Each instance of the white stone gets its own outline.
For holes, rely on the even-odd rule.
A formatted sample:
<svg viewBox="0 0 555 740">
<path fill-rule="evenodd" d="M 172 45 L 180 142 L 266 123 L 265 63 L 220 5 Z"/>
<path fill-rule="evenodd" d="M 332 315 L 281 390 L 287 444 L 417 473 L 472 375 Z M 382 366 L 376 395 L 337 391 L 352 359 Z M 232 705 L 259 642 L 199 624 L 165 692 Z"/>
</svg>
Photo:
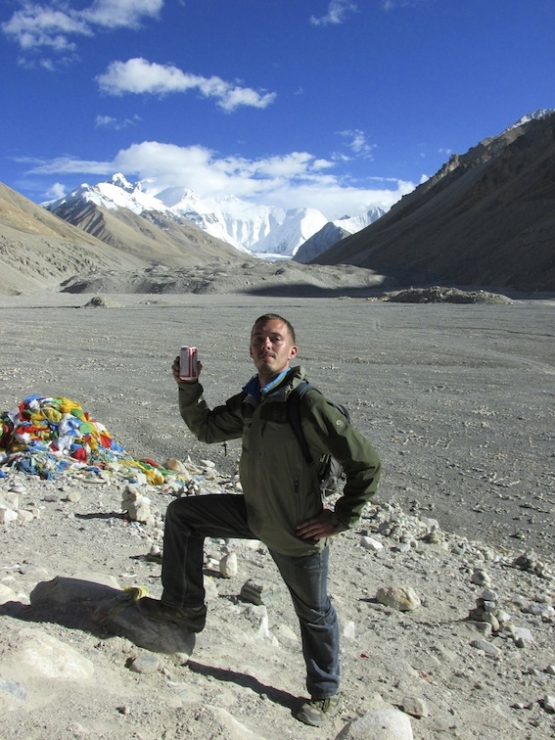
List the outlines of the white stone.
<svg viewBox="0 0 555 740">
<path fill-rule="evenodd" d="M 40 630 L 28 627 L 20 632 L 20 636 L 24 638 L 23 644 L 16 652 L 14 656 L 15 661 L 18 666 L 25 666 L 31 669 L 35 675 L 40 674 L 46 678 L 79 681 L 88 681 L 94 676 L 94 667 L 92 662 L 81 655 L 73 648 Z"/>
<path fill-rule="evenodd" d="M 407 715 L 393 708 L 388 708 L 369 712 L 362 717 L 350 723 L 336 736 L 336 740 L 413 740 L 412 726 Z"/>
<path fill-rule="evenodd" d="M 16 593 L 9 587 L 5 585 L 0 583 L 0 604 L 5 604 L 10 601 L 16 601 L 17 599 Z"/>
<path fill-rule="evenodd" d="M 429 713 L 427 705 L 425 701 L 418 697 L 410 696 L 403 699 L 402 706 L 404 712 L 418 718 L 427 717 Z"/>
<path fill-rule="evenodd" d="M 161 664 L 159 659 L 156 655 L 149 653 L 143 653 L 134 659 L 130 666 L 131 671 L 142 674 L 154 673 L 160 670 Z"/>
<path fill-rule="evenodd" d="M 0 524 L 8 524 L 12 522 L 17 521 L 18 517 L 17 512 L 13 510 L 8 508 L 0 507 Z"/>
<path fill-rule="evenodd" d="M 17 510 L 17 518 L 20 523 L 25 524 L 33 520 L 36 517 L 32 511 L 21 509 Z"/>
<path fill-rule="evenodd" d="M 360 541 L 360 545 L 366 549 L 368 549 L 372 551 L 377 552 L 383 549 L 384 545 L 379 541 L 371 537 L 367 536 L 363 536 Z"/>
<path fill-rule="evenodd" d="M 484 639 L 481 638 L 474 640 L 470 643 L 471 647 L 478 649 L 482 651 L 486 654 L 490 656 L 495 658 L 500 657 L 502 652 L 500 648 Z"/>
<path fill-rule="evenodd" d="M 519 647 L 524 647 L 534 642 L 534 639 L 532 633 L 528 628 L 520 627 L 516 627 L 513 633 L 513 637 L 515 644 Z"/>
<path fill-rule="evenodd" d="M 348 639 L 354 639 L 356 635 L 356 630 L 354 621 L 351 620 L 346 623 L 343 629 L 343 636 Z"/>
<path fill-rule="evenodd" d="M 231 552 L 220 559 L 219 564 L 219 568 L 221 575 L 225 578 L 232 578 L 237 576 L 238 570 L 238 562 L 237 555 L 235 552 Z"/>
<path fill-rule="evenodd" d="M 411 611 L 421 606 L 421 602 L 419 597 L 411 586 L 392 586 L 388 587 L 380 587 L 376 594 L 376 599 L 382 604 L 396 609 L 400 611 Z"/>
</svg>

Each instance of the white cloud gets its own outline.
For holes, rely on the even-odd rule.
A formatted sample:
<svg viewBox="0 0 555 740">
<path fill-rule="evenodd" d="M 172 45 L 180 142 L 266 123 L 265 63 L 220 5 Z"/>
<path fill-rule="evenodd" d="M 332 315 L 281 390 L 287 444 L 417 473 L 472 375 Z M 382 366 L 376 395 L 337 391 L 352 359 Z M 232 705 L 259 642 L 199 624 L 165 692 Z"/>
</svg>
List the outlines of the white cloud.
<svg viewBox="0 0 555 740">
<path fill-rule="evenodd" d="M 65 196 L 66 192 L 65 186 L 61 183 L 55 183 L 46 191 L 45 196 L 47 200 L 57 200 Z"/>
<path fill-rule="evenodd" d="M 396 9 L 400 7 L 407 7 L 416 6 L 425 2 L 427 2 L 430 0 L 382 0 L 382 6 L 385 11 L 391 11 Z"/>
<path fill-rule="evenodd" d="M 117 61 L 110 64 L 105 73 L 97 77 L 100 90 L 111 95 L 122 95 L 126 93 L 147 94 L 185 93 L 191 90 L 196 90 L 204 97 L 215 98 L 219 107 L 226 111 L 230 112 L 241 106 L 265 108 L 275 100 L 275 93 L 259 93 L 250 88 L 246 88 L 227 82 L 216 76 L 208 78 L 184 72 L 175 66 L 153 63 L 141 58 L 133 58 L 125 62 Z"/>
<path fill-rule="evenodd" d="M 122 172 L 130 179 L 150 180 L 153 194 L 167 187 L 179 186 L 191 188 L 202 198 L 220 198 L 233 195 L 251 202 L 279 206 L 285 208 L 311 207 L 319 209 L 331 220 L 347 214 L 356 215 L 373 206 L 389 207 L 403 195 L 414 189 L 413 183 L 390 179 L 378 179 L 375 187 L 356 187 L 345 178 L 341 178 L 333 172 L 334 163 L 315 157 L 307 152 L 294 152 L 283 155 L 251 160 L 241 157 L 223 156 L 202 146 L 180 146 L 152 141 L 136 144 L 119 151 L 112 161 L 100 162 L 79 160 L 68 156 L 49 161 L 35 161 L 29 174 L 50 175 L 79 174 L 83 176 L 109 177 L 115 172 Z"/>
<path fill-rule="evenodd" d="M 349 0 L 332 0 L 329 3 L 326 15 L 319 17 L 311 16 L 310 21 L 313 25 L 323 26 L 331 24 L 340 24 L 344 22 L 345 18 L 349 13 L 358 11 L 357 5 Z"/>
<path fill-rule="evenodd" d="M 19 0 L 22 8 L 14 13 L 8 21 L 2 23 L 1 28 L 5 35 L 17 43 L 26 52 L 48 48 L 51 52 L 62 53 L 75 48 L 74 36 L 93 36 L 96 28 L 111 29 L 122 27 L 138 28 L 143 18 L 157 17 L 165 0 L 94 0 L 88 8 L 77 10 L 63 0 L 49 0 L 41 4 L 26 0 Z"/>
<path fill-rule="evenodd" d="M 138 28 L 143 17 L 157 17 L 164 4 L 164 0 L 95 0 L 89 8 L 81 11 L 80 16 L 91 24 L 110 28 L 127 27 Z"/>
<path fill-rule="evenodd" d="M 134 115 L 132 119 L 127 118 L 120 121 L 113 117 L 105 115 L 97 115 L 95 121 L 95 128 L 101 128 L 103 127 L 115 130 L 121 130 L 137 124 L 137 122 L 141 120 L 138 115 Z"/>
<path fill-rule="evenodd" d="M 359 129 L 355 129 L 353 130 L 346 130 L 338 132 L 338 135 L 347 139 L 347 146 L 356 157 L 361 158 L 368 159 L 372 158 L 373 149 L 376 148 L 376 145 L 370 145 L 367 141 L 365 132 Z"/>
</svg>

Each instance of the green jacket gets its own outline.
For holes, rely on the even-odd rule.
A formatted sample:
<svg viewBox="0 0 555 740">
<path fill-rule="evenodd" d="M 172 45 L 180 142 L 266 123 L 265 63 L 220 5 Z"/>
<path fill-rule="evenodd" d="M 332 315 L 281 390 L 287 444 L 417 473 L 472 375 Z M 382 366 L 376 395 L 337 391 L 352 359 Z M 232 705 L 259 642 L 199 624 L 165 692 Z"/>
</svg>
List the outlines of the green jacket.
<svg viewBox="0 0 555 740">
<path fill-rule="evenodd" d="M 204 400 L 201 382 L 179 384 L 179 406 L 181 415 L 190 430 L 201 442 L 214 443 L 242 437 L 242 449 L 239 470 L 247 511 L 249 526 L 253 533 L 270 548 L 284 555 L 301 556 L 320 550 L 327 544 L 327 540 L 305 541 L 294 535 L 297 525 L 320 514 L 324 507 L 315 465 L 307 465 L 299 442 L 289 421 L 285 402 L 290 392 L 306 376 L 303 368 L 294 366 L 280 384 L 259 400 L 244 391 L 232 397 L 223 405 L 210 409 Z M 323 453 L 330 453 L 342 464 L 346 477 L 344 492 L 335 505 L 334 523 L 337 533 L 353 527 L 358 521 L 365 505 L 376 493 L 380 472 L 380 459 L 368 441 L 346 421 L 344 416 L 316 390 L 309 390 L 303 397 L 301 407 L 301 424 L 314 460 L 318 460 Z"/>
</svg>

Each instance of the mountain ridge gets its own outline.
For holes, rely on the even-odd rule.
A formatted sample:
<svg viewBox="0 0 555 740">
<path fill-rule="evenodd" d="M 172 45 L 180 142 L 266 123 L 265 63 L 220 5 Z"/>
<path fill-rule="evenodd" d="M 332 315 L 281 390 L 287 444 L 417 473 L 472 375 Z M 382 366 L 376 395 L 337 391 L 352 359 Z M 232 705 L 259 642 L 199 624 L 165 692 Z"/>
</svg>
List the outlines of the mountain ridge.
<svg viewBox="0 0 555 740">
<path fill-rule="evenodd" d="M 555 290 L 555 112 L 551 111 L 539 117 L 533 117 L 481 142 L 463 155 L 454 155 L 434 176 L 397 202 L 381 219 L 355 234 L 347 237 L 313 260 L 317 264 L 350 264 L 390 274 L 407 269 L 432 274 L 436 279 L 464 285 L 509 287 L 518 290 Z"/>
<path fill-rule="evenodd" d="M 144 192 L 147 184 L 144 180 L 131 185 L 121 173 L 116 173 L 108 181 L 90 185 L 84 183 L 62 198 L 42 204 L 50 211 L 87 230 L 90 222 L 86 219 L 81 225 L 75 215 L 83 211 L 79 203 L 93 203 L 96 207 L 113 213 L 127 210 L 142 218 L 153 212 L 162 213 L 164 218 L 178 221 L 183 218 L 208 234 L 234 247 L 240 252 L 258 256 L 293 257 L 305 242 L 329 223 L 336 223 L 350 233 L 362 228 L 375 218 L 376 208 L 370 208 L 366 213 L 329 222 L 319 210 L 312 208 L 297 208 L 285 210 L 280 207 L 249 203 L 231 195 L 221 200 L 200 198 L 192 189 L 182 186 L 164 188 L 155 194 Z M 148 188 L 154 192 L 153 181 L 148 181 Z"/>
</svg>

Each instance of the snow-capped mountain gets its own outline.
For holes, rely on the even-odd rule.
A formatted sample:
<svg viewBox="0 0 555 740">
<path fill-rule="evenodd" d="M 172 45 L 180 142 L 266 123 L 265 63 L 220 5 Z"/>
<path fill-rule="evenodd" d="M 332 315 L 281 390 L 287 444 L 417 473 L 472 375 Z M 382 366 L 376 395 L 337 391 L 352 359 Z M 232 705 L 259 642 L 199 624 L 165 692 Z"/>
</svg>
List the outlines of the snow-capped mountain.
<svg viewBox="0 0 555 740">
<path fill-rule="evenodd" d="M 202 200 L 190 189 L 173 187 L 160 192 L 155 196 L 173 211 L 190 220 L 205 231 L 232 244 L 238 248 L 245 248 L 257 254 L 277 254 L 285 256 L 292 256 L 304 241 L 318 231 L 327 222 L 322 213 L 315 209 L 296 209 L 286 210 L 276 207 L 248 203 L 233 196 L 220 200 L 208 199 Z"/>
<path fill-rule="evenodd" d="M 318 209 L 304 208 L 286 210 L 276 207 L 253 204 L 231 196 L 221 200 L 202 199 L 193 191 L 184 187 L 170 187 L 157 192 L 152 181 L 142 181 L 132 184 L 119 172 L 109 180 L 92 186 L 83 184 L 63 198 L 44 204 L 51 211 L 63 217 L 69 206 L 77 202 L 94 204 L 109 210 L 126 209 L 141 217 L 154 212 L 163 213 L 166 218 L 185 219 L 212 236 L 226 242 L 241 251 L 262 256 L 293 257 L 302 245 L 329 222 Z M 340 219 L 335 223 L 349 233 L 353 233 L 369 225 L 368 214 Z"/>
</svg>

